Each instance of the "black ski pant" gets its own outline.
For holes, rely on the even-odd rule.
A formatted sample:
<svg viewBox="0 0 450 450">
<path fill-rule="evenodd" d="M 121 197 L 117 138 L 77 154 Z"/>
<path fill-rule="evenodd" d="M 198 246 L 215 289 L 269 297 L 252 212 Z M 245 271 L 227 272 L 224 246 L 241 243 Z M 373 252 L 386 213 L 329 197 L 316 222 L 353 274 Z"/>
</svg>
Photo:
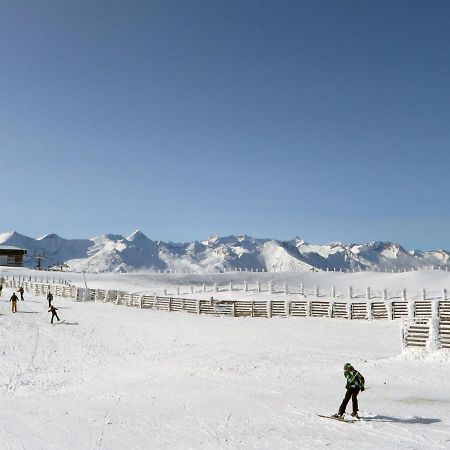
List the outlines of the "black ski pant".
<svg viewBox="0 0 450 450">
<path fill-rule="evenodd" d="M 357 387 L 348 387 L 345 396 L 341 405 L 339 409 L 339 413 L 340 415 L 344 414 L 348 403 L 351 397 L 352 403 L 353 413 L 357 413 L 358 411 L 358 403 L 357 396 L 361 388 Z"/>
<path fill-rule="evenodd" d="M 53 325 L 53 321 L 54 317 L 56 317 L 59 323 L 60 320 L 57 314 L 58 313 L 52 313 L 51 322 Z"/>
</svg>

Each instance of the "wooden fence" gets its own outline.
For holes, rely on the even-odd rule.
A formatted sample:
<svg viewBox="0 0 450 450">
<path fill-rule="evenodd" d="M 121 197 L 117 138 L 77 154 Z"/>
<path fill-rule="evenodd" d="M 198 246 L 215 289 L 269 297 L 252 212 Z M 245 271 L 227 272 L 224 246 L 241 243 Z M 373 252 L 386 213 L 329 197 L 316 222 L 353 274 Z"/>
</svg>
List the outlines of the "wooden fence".
<svg viewBox="0 0 450 450">
<path fill-rule="evenodd" d="M 415 303 L 415 313 L 413 317 L 409 315 L 408 320 L 404 320 L 402 331 L 402 340 L 404 349 L 411 348 L 416 348 L 434 351 L 441 349 L 450 349 L 450 301 L 443 301 L 427 302 L 421 301 Z"/>
<path fill-rule="evenodd" d="M 271 298 L 266 300 L 235 300 L 199 299 L 130 293 L 118 290 L 85 289 L 72 286 L 12 279 L 8 279 L 3 281 L 6 287 L 17 289 L 22 286 L 26 292 L 46 296 L 49 291 L 56 297 L 71 298 L 77 301 L 88 301 L 110 303 L 146 309 L 153 309 L 165 311 L 183 311 L 188 313 L 235 317 L 324 317 L 354 320 L 386 320 L 407 319 L 403 328 L 403 338 L 404 346 L 414 346 L 423 347 L 429 345 L 430 339 L 436 340 L 435 334 L 439 334 L 439 345 L 444 348 L 450 348 L 450 300 L 385 300 L 363 301 L 359 300 L 349 301 L 315 299 L 293 300 Z M 440 320 L 437 329 L 430 334 L 430 328 L 436 318 Z"/>
</svg>

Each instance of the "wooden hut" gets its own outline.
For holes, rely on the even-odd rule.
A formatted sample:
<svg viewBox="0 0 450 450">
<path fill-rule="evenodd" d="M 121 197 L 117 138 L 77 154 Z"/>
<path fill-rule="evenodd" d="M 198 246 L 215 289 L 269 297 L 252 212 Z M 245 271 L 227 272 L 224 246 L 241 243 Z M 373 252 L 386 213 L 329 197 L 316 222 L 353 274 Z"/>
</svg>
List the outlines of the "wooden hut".
<svg viewBox="0 0 450 450">
<path fill-rule="evenodd" d="M 16 247 L 8 246 L 0 246 L 0 266 L 22 267 L 24 255 L 27 253 L 27 250 Z"/>
</svg>

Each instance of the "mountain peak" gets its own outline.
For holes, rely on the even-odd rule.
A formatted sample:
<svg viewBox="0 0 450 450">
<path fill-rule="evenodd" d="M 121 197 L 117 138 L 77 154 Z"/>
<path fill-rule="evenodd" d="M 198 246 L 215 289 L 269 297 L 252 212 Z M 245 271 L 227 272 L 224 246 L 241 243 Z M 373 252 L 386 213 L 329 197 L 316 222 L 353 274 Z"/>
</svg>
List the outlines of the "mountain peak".
<svg viewBox="0 0 450 450">
<path fill-rule="evenodd" d="M 64 239 L 55 233 L 50 233 L 41 237 L 40 237 L 36 239 L 40 241 L 45 240 L 59 240 Z"/>
<path fill-rule="evenodd" d="M 140 240 L 148 239 L 148 237 L 142 232 L 138 229 L 137 229 L 126 238 L 129 241 L 134 242 Z"/>
<path fill-rule="evenodd" d="M 13 237 L 17 234 L 15 231 L 8 231 L 10 232 L 5 232 L 0 234 L 0 243 L 3 243 L 7 241 Z"/>
</svg>

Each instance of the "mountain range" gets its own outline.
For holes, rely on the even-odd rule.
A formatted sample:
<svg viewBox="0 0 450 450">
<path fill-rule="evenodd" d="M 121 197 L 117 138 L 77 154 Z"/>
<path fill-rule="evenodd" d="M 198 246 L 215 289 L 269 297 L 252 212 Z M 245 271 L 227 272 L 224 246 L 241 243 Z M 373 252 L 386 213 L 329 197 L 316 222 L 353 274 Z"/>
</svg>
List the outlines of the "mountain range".
<svg viewBox="0 0 450 450">
<path fill-rule="evenodd" d="M 89 239 L 65 239 L 55 234 L 49 234 L 37 239 L 25 236 L 14 231 L 0 234 L 0 245 L 20 247 L 28 250 L 23 264 L 28 267 L 36 267 L 36 256 L 41 256 L 41 268 L 53 268 L 58 266 L 66 270 L 96 272 L 128 272 L 146 270 L 180 272 L 220 272 L 236 270 L 271 271 L 358 270 L 399 270 L 435 266 L 450 267 L 450 254 L 447 250 L 424 251 L 408 251 L 397 243 L 385 242 L 372 242 L 364 244 L 346 244 L 335 242 L 322 245 L 310 244 L 298 238 L 286 241 L 271 239 L 258 239 L 247 235 L 219 237 L 214 236 L 202 241 L 179 243 L 154 241 L 138 230 L 126 237 L 114 234 L 107 234 Z"/>
</svg>

